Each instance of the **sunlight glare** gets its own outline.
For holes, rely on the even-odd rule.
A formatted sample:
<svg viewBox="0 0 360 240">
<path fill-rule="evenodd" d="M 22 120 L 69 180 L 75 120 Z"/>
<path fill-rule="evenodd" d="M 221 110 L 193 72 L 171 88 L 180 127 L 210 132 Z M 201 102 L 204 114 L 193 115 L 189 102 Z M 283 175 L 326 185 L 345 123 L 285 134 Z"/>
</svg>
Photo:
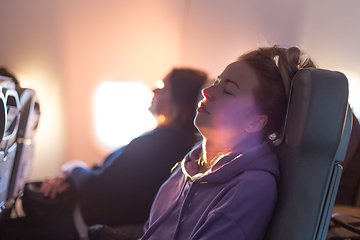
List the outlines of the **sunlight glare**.
<svg viewBox="0 0 360 240">
<path fill-rule="evenodd" d="M 159 90 L 160 89 L 164 88 L 164 82 L 162 80 L 158 80 L 157 82 L 156 80 L 156 86 Z"/>
</svg>

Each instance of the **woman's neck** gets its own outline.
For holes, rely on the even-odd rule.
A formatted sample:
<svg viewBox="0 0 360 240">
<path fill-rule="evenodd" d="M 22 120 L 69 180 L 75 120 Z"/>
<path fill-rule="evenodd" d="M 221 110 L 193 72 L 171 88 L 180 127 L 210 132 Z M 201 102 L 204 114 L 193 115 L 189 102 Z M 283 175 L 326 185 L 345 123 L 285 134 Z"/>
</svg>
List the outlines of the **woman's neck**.
<svg viewBox="0 0 360 240">
<path fill-rule="evenodd" d="M 203 143 L 202 144 L 204 167 L 205 168 L 209 169 L 218 159 L 221 155 L 227 154 L 231 152 L 237 152 L 242 153 L 256 146 L 261 144 L 261 141 L 258 140 L 260 139 L 255 137 L 255 138 L 246 139 L 238 140 L 240 139 L 229 141 L 219 141 L 217 140 L 213 141 L 204 137 Z"/>
<path fill-rule="evenodd" d="M 202 144 L 203 154 L 203 159 L 205 164 L 208 165 L 212 165 L 218 156 L 225 154 L 231 150 L 228 146 L 224 145 L 219 145 L 208 140 L 204 138 L 204 140 Z"/>
</svg>

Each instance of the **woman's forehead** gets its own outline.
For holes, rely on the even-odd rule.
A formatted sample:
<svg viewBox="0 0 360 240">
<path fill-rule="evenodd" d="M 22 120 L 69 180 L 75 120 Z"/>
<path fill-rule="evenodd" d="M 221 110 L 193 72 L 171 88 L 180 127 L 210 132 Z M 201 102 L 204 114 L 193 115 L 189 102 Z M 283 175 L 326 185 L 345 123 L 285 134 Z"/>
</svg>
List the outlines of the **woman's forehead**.
<svg viewBox="0 0 360 240">
<path fill-rule="evenodd" d="M 227 79 L 235 82 L 239 85 L 243 87 L 249 86 L 252 90 L 254 88 L 253 87 L 257 86 L 258 82 L 257 76 L 253 69 L 244 61 L 243 60 L 239 60 L 228 65 L 219 77 L 221 78 L 219 79 L 224 81 Z"/>
</svg>

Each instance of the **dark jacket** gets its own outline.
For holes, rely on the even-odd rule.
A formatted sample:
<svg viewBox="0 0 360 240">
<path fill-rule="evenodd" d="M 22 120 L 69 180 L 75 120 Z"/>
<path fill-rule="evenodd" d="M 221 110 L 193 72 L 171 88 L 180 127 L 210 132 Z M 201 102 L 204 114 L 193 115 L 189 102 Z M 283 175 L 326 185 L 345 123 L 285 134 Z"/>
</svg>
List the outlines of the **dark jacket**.
<svg viewBox="0 0 360 240">
<path fill-rule="evenodd" d="M 75 168 L 67 179 L 72 182 L 79 196 L 80 201 L 81 211 L 85 221 L 88 225 L 99 224 L 104 224 L 112 226 L 116 225 L 127 224 L 144 223 L 149 215 L 150 208 L 157 191 L 161 185 L 170 175 L 171 169 L 176 162 L 180 161 L 190 149 L 186 147 L 181 134 L 174 130 L 164 127 L 159 127 L 133 140 L 126 146 L 115 151 L 106 158 L 103 165 L 99 167 L 95 167 L 89 170 L 81 168 Z"/>
</svg>

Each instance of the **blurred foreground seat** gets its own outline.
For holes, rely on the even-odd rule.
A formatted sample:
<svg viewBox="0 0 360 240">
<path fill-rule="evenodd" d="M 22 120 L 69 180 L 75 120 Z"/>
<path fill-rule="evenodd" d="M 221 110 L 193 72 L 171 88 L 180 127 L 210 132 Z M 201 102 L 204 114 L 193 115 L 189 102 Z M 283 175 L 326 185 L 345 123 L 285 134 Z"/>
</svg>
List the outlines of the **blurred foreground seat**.
<svg viewBox="0 0 360 240">
<path fill-rule="evenodd" d="M 0 146 L 0 209 L 1 215 L 0 220 L 10 217 L 10 213 L 16 199 L 22 195 L 23 188 L 28 176 L 34 147 L 33 142 L 33 138 L 37 129 L 40 112 L 39 105 L 36 99 L 36 95 L 34 90 L 20 87 L 15 85 L 11 79 L 6 77 L 0 76 L 1 91 L 0 96 L 0 135 L 2 135 Z"/>
</svg>

